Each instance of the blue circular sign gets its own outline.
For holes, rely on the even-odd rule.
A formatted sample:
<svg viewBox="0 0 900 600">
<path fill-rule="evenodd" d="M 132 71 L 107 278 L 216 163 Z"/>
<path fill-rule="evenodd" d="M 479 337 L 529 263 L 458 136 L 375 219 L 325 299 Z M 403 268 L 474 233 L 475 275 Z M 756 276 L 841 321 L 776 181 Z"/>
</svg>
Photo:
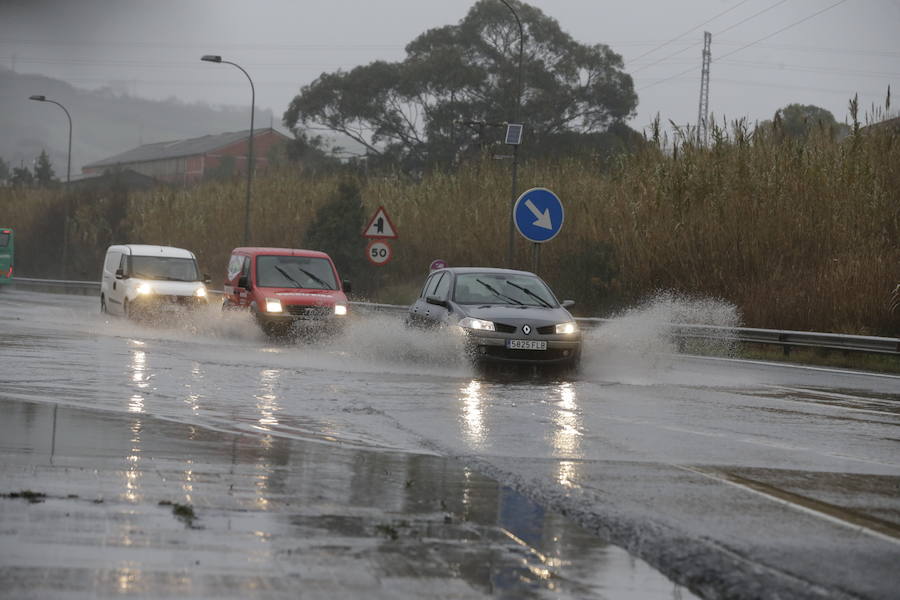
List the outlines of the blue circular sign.
<svg viewBox="0 0 900 600">
<path fill-rule="evenodd" d="M 522 236 L 535 243 L 542 243 L 553 239 L 561 230 L 564 219 L 564 211 L 560 199 L 551 191 L 545 188 L 532 188 L 523 193 L 516 202 L 513 209 L 513 216 L 516 227 Z"/>
</svg>

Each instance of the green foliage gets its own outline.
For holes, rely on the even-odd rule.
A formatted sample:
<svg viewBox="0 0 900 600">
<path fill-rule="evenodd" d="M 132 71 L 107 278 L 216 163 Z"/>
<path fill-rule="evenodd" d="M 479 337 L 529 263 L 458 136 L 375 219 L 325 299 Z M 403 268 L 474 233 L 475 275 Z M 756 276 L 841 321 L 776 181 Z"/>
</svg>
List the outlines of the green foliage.
<svg viewBox="0 0 900 600">
<path fill-rule="evenodd" d="M 45 150 L 42 150 L 37 160 L 34 170 L 34 179 L 37 184 L 42 187 L 48 187 L 56 182 L 54 172 L 48 156 Z"/>
<path fill-rule="evenodd" d="M 325 73 L 301 90 L 284 114 L 284 123 L 295 130 L 299 124 L 321 126 L 346 135 L 366 147 L 373 166 L 397 167 L 407 172 L 418 172 L 439 165 L 450 165 L 483 147 L 487 133 L 495 143 L 502 133 L 502 128 L 467 127 L 465 123 L 484 122 L 488 125 L 518 119 L 526 121 L 527 143 L 521 149 L 526 156 L 555 156 L 573 146 L 592 146 L 605 151 L 634 136 L 622 123 L 633 114 L 637 101 L 631 77 L 624 73 L 622 58 L 605 45 L 584 46 L 560 29 L 558 22 L 522 1 L 511 0 L 523 24 L 525 41 L 521 69 L 522 86 L 521 109 L 517 114 L 520 30 L 507 8 L 495 0 L 479 0 L 459 24 L 428 30 L 406 45 L 407 59 L 396 63 L 378 61 L 346 71 Z M 612 136 L 598 136 L 618 124 Z"/>
<path fill-rule="evenodd" d="M 305 131 L 294 129 L 295 138 L 286 145 L 286 157 L 289 161 L 300 163 L 304 170 L 311 173 L 322 172 L 332 172 L 340 169 L 341 165 L 340 160 L 330 152 L 322 136 L 310 136 Z"/>
<path fill-rule="evenodd" d="M 365 241 L 360 234 L 365 225 L 364 220 L 365 216 L 358 183 L 348 180 L 341 182 L 329 200 L 318 208 L 305 234 L 303 246 L 308 249 L 324 251 L 329 254 L 337 267 L 342 278 L 356 280 L 361 276 L 365 267 L 364 251 Z"/>
<path fill-rule="evenodd" d="M 12 177 L 10 178 L 10 182 L 13 187 L 29 187 L 33 185 L 34 181 L 34 176 L 27 166 L 13 167 Z"/>
<path fill-rule="evenodd" d="M 772 128 L 780 135 L 790 139 L 806 139 L 813 131 L 821 131 L 834 138 L 843 138 L 849 133 L 849 129 L 846 125 L 838 123 L 831 112 L 826 109 L 813 105 L 791 104 L 777 110 L 772 121 L 764 121 L 760 127 Z"/>
</svg>

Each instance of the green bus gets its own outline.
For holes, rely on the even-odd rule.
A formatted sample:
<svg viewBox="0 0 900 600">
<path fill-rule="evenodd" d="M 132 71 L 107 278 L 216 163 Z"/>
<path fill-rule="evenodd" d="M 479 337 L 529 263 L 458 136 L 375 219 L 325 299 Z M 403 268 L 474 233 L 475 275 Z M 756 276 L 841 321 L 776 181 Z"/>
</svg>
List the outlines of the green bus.
<svg viewBox="0 0 900 600">
<path fill-rule="evenodd" d="M 14 255 L 14 231 L 10 228 L 0 227 L 0 285 L 6 284 L 11 282 L 13 277 Z"/>
</svg>

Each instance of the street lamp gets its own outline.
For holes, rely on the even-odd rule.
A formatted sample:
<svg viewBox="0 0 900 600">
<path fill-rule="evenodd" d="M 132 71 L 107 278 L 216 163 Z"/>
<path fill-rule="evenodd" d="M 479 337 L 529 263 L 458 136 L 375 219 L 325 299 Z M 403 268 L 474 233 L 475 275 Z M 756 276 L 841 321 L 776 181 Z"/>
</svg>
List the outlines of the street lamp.
<svg viewBox="0 0 900 600">
<path fill-rule="evenodd" d="M 250 232 L 250 209 L 253 165 L 254 164 L 253 153 L 254 116 L 255 108 L 255 88 L 252 80 L 246 70 L 239 65 L 233 62 L 223 60 L 221 56 L 217 55 L 202 55 L 201 60 L 207 62 L 227 64 L 234 66 L 244 73 L 250 83 L 251 89 L 251 102 L 250 129 L 248 145 L 247 181 L 246 192 L 245 215 L 244 242 L 245 247 L 249 244 Z"/>
<path fill-rule="evenodd" d="M 68 119 L 69 128 L 68 133 L 67 168 L 66 183 L 70 184 L 71 158 L 72 130 L 72 121 L 69 111 L 59 102 L 49 99 L 44 95 L 31 95 L 29 99 L 35 101 L 52 103 L 60 107 L 65 113 Z M 65 211 L 63 231 L 62 275 L 65 280 L 67 274 L 67 258 L 68 236 L 68 227 L 70 212 L 70 202 L 67 188 L 65 203 Z"/>
<path fill-rule="evenodd" d="M 513 144 L 512 184 L 511 203 L 509 214 L 508 235 L 507 267 L 513 268 L 514 242 L 514 219 L 513 208 L 517 199 L 517 186 L 518 144 Z M 519 31 L 519 45 L 517 75 L 517 87 L 516 102 L 513 123 L 519 124 L 519 115 L 521 106 L 522 88 L 522 62 L 524 43 L 524 33 L 522 23 L 513 7 L 505 0 L 499 0 L 505 5 L 515 18 Z"/>
</svg>

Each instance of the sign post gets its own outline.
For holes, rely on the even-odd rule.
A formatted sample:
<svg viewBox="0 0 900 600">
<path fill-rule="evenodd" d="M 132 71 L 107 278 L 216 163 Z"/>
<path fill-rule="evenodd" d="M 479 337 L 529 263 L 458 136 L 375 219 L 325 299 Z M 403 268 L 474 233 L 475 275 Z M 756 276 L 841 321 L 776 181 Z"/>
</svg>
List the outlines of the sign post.
<svg viewBox="0 0 900 600">
<path fill-rule="evenodd" d="M 371 240 L 367 246 L 365 252 L 366 257 L 374 266 L 382 266 L 388 263 L 392 257 L 392 249 L 387 240 L 399 238 L 397 230 L 383 206 L 380 206 L 371 218 L 363 232 L 362 236 Z"/>
<path fill-rule="evenodd" d="M 513 221 L 520 234 L 533 243 L 532 256 L 532 268 L 535 273 L 539 267 L 540 245 L 554 238 L 561 230 L 564 220 L 564 210 L 560 200 L 551 190 L 544 188 L 531 188 L 520 195 L 513 208 Z"/>
</svg>

